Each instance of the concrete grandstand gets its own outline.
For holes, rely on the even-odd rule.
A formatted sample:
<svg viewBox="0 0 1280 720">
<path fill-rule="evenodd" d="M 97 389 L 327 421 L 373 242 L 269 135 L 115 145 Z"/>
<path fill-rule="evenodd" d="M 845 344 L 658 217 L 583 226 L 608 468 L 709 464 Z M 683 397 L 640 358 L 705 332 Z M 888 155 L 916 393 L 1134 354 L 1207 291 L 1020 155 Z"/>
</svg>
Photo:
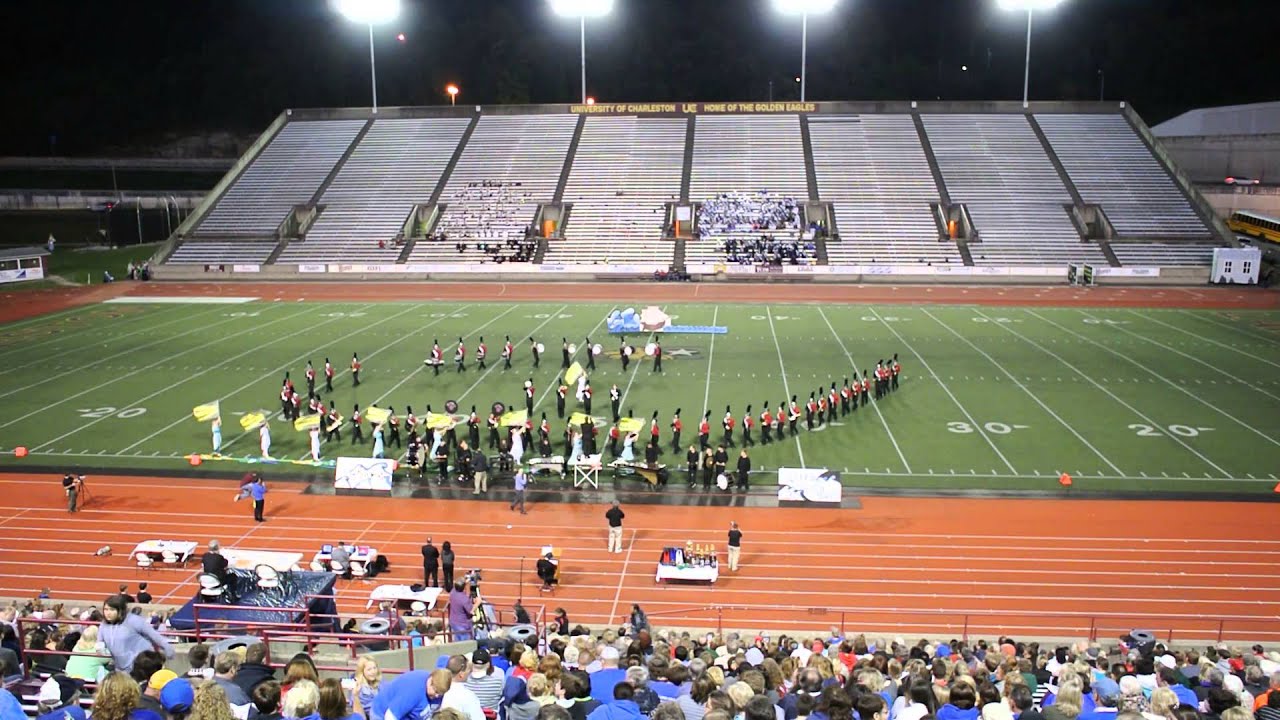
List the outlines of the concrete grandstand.
<svg viewBox="0 0 1280 720">
<path fill-rule="evenodd" d="M 159 278 L 194 278 L 211 271 L 265 277 L 346 273 L 392 277 L 548 277 L 647 276 L 673 268 L 702 276 L 772 272 L 821 280 L 1062 281 L 1071 265 L 1091 264 L 1103 281 L 1204 282 L 1215 249 L 1236 240 L 1161 147 L 1140 117 L 1124 103 L 830 103 L 692 103 L 483 107 L 293 110 L 281 114 L 164 246 Z M 796 210 L 784 224 L 758 214 L 780 203 Z"/>
</svg>

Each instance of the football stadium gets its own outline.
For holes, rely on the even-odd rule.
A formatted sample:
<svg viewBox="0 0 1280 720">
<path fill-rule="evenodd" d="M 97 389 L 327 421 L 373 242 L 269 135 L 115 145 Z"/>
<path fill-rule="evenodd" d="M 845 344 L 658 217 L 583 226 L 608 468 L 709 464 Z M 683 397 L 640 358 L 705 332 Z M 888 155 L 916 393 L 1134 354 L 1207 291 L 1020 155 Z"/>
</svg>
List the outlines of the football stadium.
<svg viewBox="0 0 1280 720">
<path fill-rule="evenodd" d="M 801 73 L 753 101 L 598 101 L 587 93 L 589 33 L 614 2 L 549 2 L 577 31 L 582 95 L 571 102 L 460 102 L 457 84 L 435 103 L 378 105 L 380 36 L 421 15 L 419 3 L 355 0 L 324 4 L 330 21 L 367 25 L 371 104 L 279 108 L 224 162 L 132 161 L 142 168 L 222 173 L 204 189 L 161 199 L 165 229 L 147 245 L 144 196 L 106 195 L 103 236 L 136 217 L 135 249 L 112 247 L 109 268 L 49 239 L 44 248 L 8 242 L 12 222 L 40 228 L 45 216 L 18 212 L 97 195 L 10 191 L 0 214 L 0 400 L 0 635 L 0 717 L 227 720 L 231 718 L 513 720 L 873 720 L 1105 720 L 1280 719 L 1280 522 L 1280 296 L 1268 287 L 1274 261 L 1268 159 L 1230 159 L 1229 193 L 1204 178 L 1217 137 L 1267 144 L 1280 109 L 1197 111 L 1151 126 L 1128 100 L 1031 97 L 1033 23 L 1057 2 L 1000 2 L 1027 17 L 1023 99 L 815 100 L 808 98 L 811 23 L 847 10 L 831 0 L 771 3 L 803 25 Z M 71 175 L 86 162 L 0 159 L 0 185 L 33 168 Z"/>
</svg>

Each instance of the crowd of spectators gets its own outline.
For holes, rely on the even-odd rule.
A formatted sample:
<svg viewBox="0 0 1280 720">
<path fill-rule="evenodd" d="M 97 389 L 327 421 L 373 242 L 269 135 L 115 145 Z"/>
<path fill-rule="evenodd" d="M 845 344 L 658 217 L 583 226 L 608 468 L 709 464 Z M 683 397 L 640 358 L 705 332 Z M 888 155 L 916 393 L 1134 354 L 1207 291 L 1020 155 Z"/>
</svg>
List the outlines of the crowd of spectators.
<svg viewBox="0 0 1280 720">
<path fill-rule="evenodd" d="M 730 231 L 800 230 L 802 226 L 801 209 L 795 198 L 788 196 L 776 196 L 764 190 L 757 193 L 724 193 L 703 202 L 699 208 L 698 223 L 699 233 L 704 236 Z"/>
<path fill-rule="evenodd" d="M 100 625 L 77 625 L 76 652 L 95 649 L 89 660 L 99 668 L 70 661 L 58 669 L 47 660 L 34 702 L 44 720 L 85 720 L 80 702 L 92 693 L 93 720 L 493 720 L 1136 720 L 1280 720 L 1280 653 L 1218 645 L 1201 651 L 1173 649 L 1152 641 L 1137 647 L 1091 643 L 1052 647 L 1002 637 L 996 642 L 916 642 L 831 635 L 815 637 L 657 632 L 637 607 L 628 626 L 599 633 L 571 624 L 563 610 L 535 646 L 492 638 L 469 653 L 441 656 L 437 667 L 384 676 L 373 656 L 361 655 L 346 678 L 318 671 L 312 657 L 299 653 L 277 670 L 262 643 L 238 647 L 214 655 L 204 643 L 186 647 L 190 669 L 180 675 L 168 667 L 174 648 L 119 596 L 112 596 L 95 616 Z M 46 642 L 59 618 L 41 615 L 39 629 L 28 633 L 28 646 Z M 17 697 L 0 690 L 0 719 L 23 717 Z M 17 608 L 0 611 L 0 627 L 12 630 Z M 15 638 L 6 631 L 6 650 Z"/>
<path fill-rule="evenodd" d="M 506 262 L 531 262 L 537 250 L 539 241 L 530 231 L 525 237 L 519 238 L 513 237 L 501 242 L 478 242 L 474 243 L 460 242 L 454 242 L 454 248 L 460 256 L 467 254 L 469 250 L 477 250 L 486 257 L 481 262 L 491 262 L 499 264 Z M 450 239 L 447 233 L 438 232 L 429 237 L 429 241 L 437 243 L 447 243 Z"/>
<path fill-rule="evenodd" d="M 745 265 L 809 265 L 815 261 L 815 242 L 800 240 L 780 240 L 771 235 L 762 235 L 758 237 L 742 239 L 734 237 L 727 238 L 722 242 L 727 262 Z"/>
<path fill-rule="evenodd" d="M 531 192 L 526 191 L 521 184 L 489 180 L 469 183 L 446 199 L 447 207 L 437 229 L 439 236 L 464 240 L 480 240 L 500 243 L 510 240 L 522 240 L 528 238 L 528 227 L 537 203 Z"/>
</svg>

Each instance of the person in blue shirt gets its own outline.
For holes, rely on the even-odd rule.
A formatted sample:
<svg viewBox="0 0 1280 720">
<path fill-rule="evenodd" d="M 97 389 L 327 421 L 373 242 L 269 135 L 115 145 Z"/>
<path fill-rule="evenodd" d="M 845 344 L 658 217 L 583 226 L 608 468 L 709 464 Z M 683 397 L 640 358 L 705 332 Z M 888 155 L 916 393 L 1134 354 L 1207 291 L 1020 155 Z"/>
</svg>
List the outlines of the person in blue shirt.
<svg viewBox="0 0 1280 720">
<path fill-rule="evenodd" d="M 21 706 L 20 702 L 8 689 L 0 688 L 0 720 L 26 720 L 27 717 Z"/>
<path fill-rule="evenodd" d="M 590 696 L 602 704 L 607 704 L 616 699 L 614 692 L 616 686 L 626 681 L 626 672 L 618 667 L 620 654 L 616 647 L 606 646 L 600 653 L 601 669 L 590 674 Z"/>
<path fill-rule="evenodd" d="M 264 482 L 260 476 L 255 476 L 254 482 L 249 485 L 248 490 L 250 496 L 253 500 L 254 514 L 255 521 L 260 522 L 266 521 L 263 516 L 265 495 L 267 491 Z"/>
<path fill-rule="evenodd" d="M 587 720 L 644 720 L 638 706 L 634 701 L 634 688 L 631 684 L 624 681 L 614 686 L 612 693 L 612 702 L 601 705 L 587 714 Z"/>
<path fill-rule="evenodd" d="M 392 680 L 384 682 L 373 702 L 371 720 L 418 720 L 428 708 L 434 706 L 438 707 L 444 694 L 451 687 L 452 677 L 447 669 L 438 669 L 434 671 L 419 670 L 407 672 Z"/>
</svg>

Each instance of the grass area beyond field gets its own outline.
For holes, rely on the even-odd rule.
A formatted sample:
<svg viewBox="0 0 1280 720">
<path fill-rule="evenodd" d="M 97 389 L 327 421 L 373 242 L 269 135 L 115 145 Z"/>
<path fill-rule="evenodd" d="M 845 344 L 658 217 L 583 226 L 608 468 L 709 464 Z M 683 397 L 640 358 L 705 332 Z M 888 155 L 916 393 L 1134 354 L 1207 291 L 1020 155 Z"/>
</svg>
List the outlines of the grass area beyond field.
<svg viewBox="0 0 1280 720">
<path fill-rule="evenodd" d="M 899 391 L 827 426 L 751 450 L 757 483 L 774 484 L 776 467 L 838 468 L 853 486 L 934 489 L 1052 490 L 1060 472 L 1071 472 L 1077 489 L 1092 490 L 1271 493 L 1280 467 L 1280 314 L 1263 312 L 892 306 L 745 305 L 671 305 L 664 308 L 681 325 L 725 325 L 728 335 L 665 335 L 664 374 L 653 373 L 647 359 L 621 372 L 618 338 L 606 335 L 603 319 L 613 306 L 597 303 L 497 304 L 252 302 L 243 304 L 105 304 L 0 326 L 0 397 L 7 410 L 0 422 L 0 464 L 181 470 L 188 454 L 210 450 L 210 428 L 191 419 L 192 406 L 220 399 L 225 420 L 223 452 L 244 457 L 257 454 L 257 432 L 241 433 L 236 418 L 244 412 L 279 409 L 278 390 L 286 369 L 304 393 L 303 369 L 309 357 L 320 371 L 327 355 L 340 373 L 330 399 L 349 417 L 353 403 L 441 411 L 448 399 L 484 414 L 495 400 L 522 409 L 522 383 L 531 378 L 536 388 L 535 418 L 547 412 L 557 453 L 564 424 L 556 419 L 554 385 L 560 371 L 561 337 L 577 344 L 582 362 L 586 336 L 605 347 L 592 378 L 595 415 L 609 419 L 609 387 L 616 382 L 623 395 L 623 413 L 646 419 L 657 409 L 666 462 L 682 482 L 684 454 L 670 451 L 672 412 L 682 409 L 684 448 L 696 441 L 697 420 L 709 409 L 715 442 L 727 405 L 739 422 L 749 402 L 755 414 L 796 394 L 802 404 L 811 394 L 897 353 L 904 367 Z M 306 454 L 307 436 L 273 420 L 273 456 L 299 459 Z M 437 378 L 422 362 L 437 337 L 445 351 L 446 366 Z M 454 373 L 451 348 L 461 334 L 468 343 L 468 371 Z M 369 454 L 370 445 L 352 446 L 345 426 L 341 447 L 324 447 L 324 456 Z M 504 372 L 498 356 L 505 335 L 516 343 L 514 368 Z M 361 386 L 354 388 L 347 370 L 353 351 L 364 361 Z M 490 348 L 487 372 L 472 365 L 479 335 Z M 547 345 L 540 369 L 531 368 L 530 334 Z M 315 471 L 281 464 L 271 474 Z M 10 454 L 17 445 L 33 452 L 25 461 Z M 640 348 L 648 338 L 634 335 L 627 340 Z M 213 462 L 233 472 L 247 466 Z M 579 409 L 571 392 L 567 410 Z"/>
</svg>

